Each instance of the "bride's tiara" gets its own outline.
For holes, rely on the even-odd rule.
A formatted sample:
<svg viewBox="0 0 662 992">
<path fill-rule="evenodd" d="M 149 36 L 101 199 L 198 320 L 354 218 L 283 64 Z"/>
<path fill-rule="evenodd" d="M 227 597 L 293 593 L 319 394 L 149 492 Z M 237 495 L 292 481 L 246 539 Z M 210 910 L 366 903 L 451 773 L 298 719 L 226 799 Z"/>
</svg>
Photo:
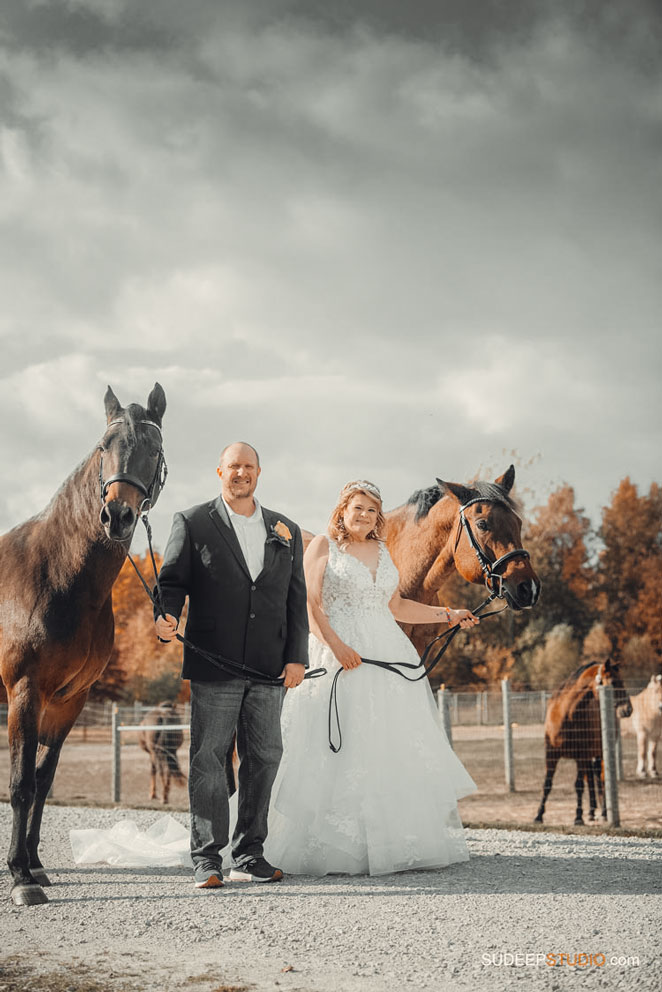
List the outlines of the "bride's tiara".
<svg viewBox="0 0 662 992">
<path fill-rule="evenodd" d="M 354 482 L 345 487 L 346 492 L 358 490 L 366 492 L 373 496 L 381 502 L 382 500 L 381 493 L 377 486 L 364 480 Z"/>
</svg>

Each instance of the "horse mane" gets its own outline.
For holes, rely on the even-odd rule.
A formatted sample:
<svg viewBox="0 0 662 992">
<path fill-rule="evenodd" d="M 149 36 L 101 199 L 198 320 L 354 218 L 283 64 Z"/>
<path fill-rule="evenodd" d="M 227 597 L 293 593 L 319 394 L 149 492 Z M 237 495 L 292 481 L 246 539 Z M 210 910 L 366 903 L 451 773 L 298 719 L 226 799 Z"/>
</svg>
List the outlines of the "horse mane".
<svg viewBox="0 0 662 992">
<path fill-rule="evenodd" d="M 594 695 L 591 680 L 581 683 L 581 676 L 586 673 L 588 669 L 601 666 L 598 661 L 592 661 L 582 665 L 563 680 L 554 692 L 552 698 L 560 698 L 565 694 L 568 698 L 568 704 L 566 710 L 566 717 L 572 717 L 575 712 L 589 692 L 592 698 Z"/>
<path fill-rule="evenodd" d="M 475 480 L 466 487 L 473 491 L 476 497 L 503 505 L 518 515 L 521 515 L 521 507 L 518 501 L 513 498 L 497 483 L 484 480 Z M 413 505 L 415 509 L 415 521 L 417 522 L 428 515 L 431 509 L 439 500 L 443 498 L 443 494 L 437 484 L 425 489 L 416 490 L 407 501 L 407 505 Z"/>
</svg>

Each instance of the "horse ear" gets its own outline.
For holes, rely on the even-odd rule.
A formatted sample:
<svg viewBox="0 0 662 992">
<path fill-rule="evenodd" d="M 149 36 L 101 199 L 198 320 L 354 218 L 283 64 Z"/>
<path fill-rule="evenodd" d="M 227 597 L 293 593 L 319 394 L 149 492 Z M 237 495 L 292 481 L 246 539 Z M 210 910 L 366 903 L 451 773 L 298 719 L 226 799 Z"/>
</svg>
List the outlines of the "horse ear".
<svg viewBox="0 0 662 992">
<path fill-rule="evenodd" d="M 162 418 L 166 408 L 166 400 L 164 391 L 160 384 L 156 382 L 148 398 L 147 405 L 147 411 L 160 426 L 162 422 Z"/>
<path fill-rule="evenodd" d="M 495 483 L 501 487 L 507 494 L 510 493 L 514 483 L 515 477 L 515 469 L 513 464 L 511 464 L 505 473 L 494 481 Z"/>
<path fill-rule="evenodd" d="M 122 410 L 121 404 L 115 395 L 109 384 L 104 399 L 105 410 L 108 423 L 117 416 Z"/>
<path fill-rule="evenodd" d="M 476 495 L 475 491 L 465 486 L 456 483 L 446 482 L 438 478 L 436 480 L 442 495 L 450 495 L 457 499 L 460 505 L 464 505 Z"/>
</svg>

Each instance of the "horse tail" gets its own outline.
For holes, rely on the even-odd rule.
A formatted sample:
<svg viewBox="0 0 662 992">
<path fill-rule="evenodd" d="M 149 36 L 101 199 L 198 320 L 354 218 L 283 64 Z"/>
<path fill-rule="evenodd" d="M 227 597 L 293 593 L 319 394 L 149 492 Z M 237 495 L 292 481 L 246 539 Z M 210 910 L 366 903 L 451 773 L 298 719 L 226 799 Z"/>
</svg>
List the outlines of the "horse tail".
<svg viewBox="0 0 662 992">
<path fill-rule="evenodd" d="M 176 750 L 166 746 L 163 750 L 165 760 L 170 771 L 172 778 L 176 781 L 182 783 L 186 782 L 186 778 L 179 765 Z"/>
</svg>

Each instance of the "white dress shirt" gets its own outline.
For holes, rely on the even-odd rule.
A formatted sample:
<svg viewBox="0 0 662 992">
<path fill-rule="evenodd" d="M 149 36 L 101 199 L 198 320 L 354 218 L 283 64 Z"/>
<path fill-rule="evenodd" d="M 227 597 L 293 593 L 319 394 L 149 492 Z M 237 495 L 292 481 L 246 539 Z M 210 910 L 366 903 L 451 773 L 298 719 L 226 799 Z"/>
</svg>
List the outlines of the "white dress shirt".
<svg viewBox="0 0 662 992">
<path fill-rule="evenodd" d="M 267 533 L 261 508 L 258 500 L 254 498 L 255 512 L 249 517 L 236 513 L 223 498 L 230 521 L 238 540 L 251 577 L 254 581 L 263 569 L 264 561 L 265 544 Z"/>
</svg>

